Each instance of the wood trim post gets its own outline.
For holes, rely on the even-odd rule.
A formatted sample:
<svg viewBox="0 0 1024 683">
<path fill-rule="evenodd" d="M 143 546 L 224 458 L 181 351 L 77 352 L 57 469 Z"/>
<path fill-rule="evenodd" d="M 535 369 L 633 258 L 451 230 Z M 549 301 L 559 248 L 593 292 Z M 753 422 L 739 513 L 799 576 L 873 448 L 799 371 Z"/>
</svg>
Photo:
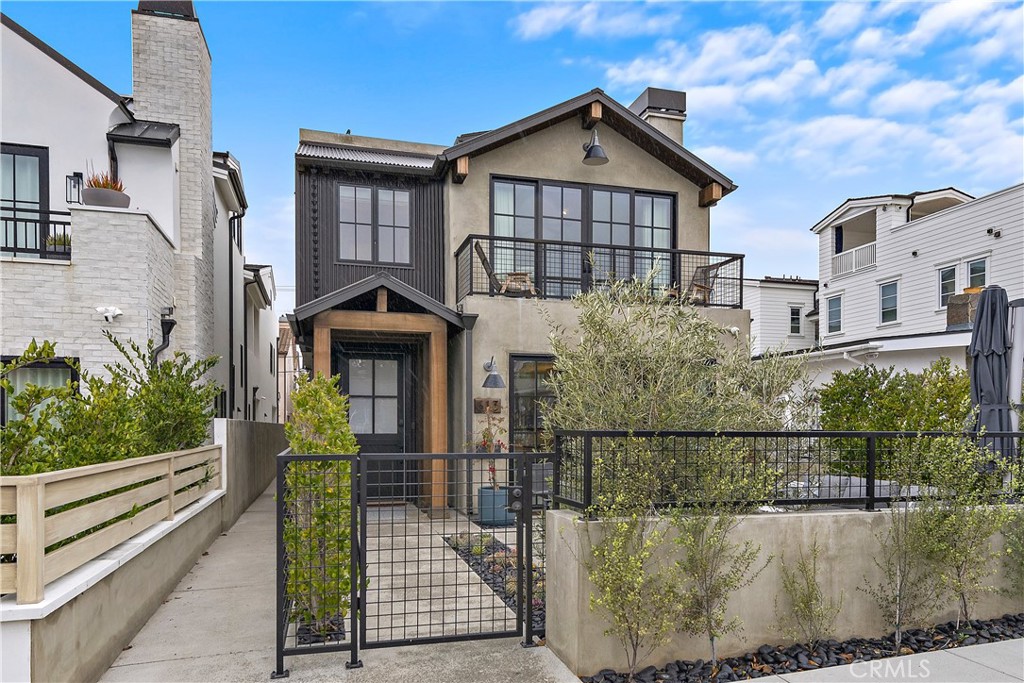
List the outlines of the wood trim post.
<svg viewBox="0 0 1024 683">
<path fill-rule="evenodd" d="M 314 328 L 313 351 L 314 361 L 313 374 L 321 373 L 326 377 L 331 377 L 331 328 L 325 325 L 316 324 Z"/>
<path fill-rule="evenodd" d="M 386 313 L 388 310 L 388 291 L 386 287 L 378 287 L 376 291 L 376 311 L 380 313 Z"/>
<path fill-rule="evenodd" d="M 441 329 L 430 332 L 428 348 L 430 386 L 429 399 L 431 406 L 429 417 L 429 437 L 428 452 L 439 453 L 447 453 L 447 344 L 446 331 L 441 322 Z M 447 460 L 431 460 L 430 473 L 430 486 L 431 508 L 439 512 L 446 508 L 447 494 Z"/>
<path fill-rule="evenodd" d="M 456 158 L 454 167 L 452 169 L 452 179 L 454 183 L 459 184 L 463 183 L 468 176 L 469 172 L 470 159 L 467 155 Z"/>
<path fill-rule="evenodd" d="M 603 110 L 603 106 L 601 102 L 596 101 L 591 103 L 585 108 L 582 125 L 584 129 L 591 130 L 602 120 Z"/>
<path fill-rule="evenodd" d="M 30 604 L 42 601 L 44 594 L 45 528 L 45 514 L 44 499 L 45 485 L 36 479 L 23 483 L 19 483 L 16 490 L 17 538 L 17 563 L 16 578 L 17 604 Z"/>
<path fill-rule="evenodd" d="M 723 197 L 723 186 L 716 182 L 712 182 L 700 190 L 699 199 L 699 207 L 705 207 L 714 206 Z"/>
</svg>

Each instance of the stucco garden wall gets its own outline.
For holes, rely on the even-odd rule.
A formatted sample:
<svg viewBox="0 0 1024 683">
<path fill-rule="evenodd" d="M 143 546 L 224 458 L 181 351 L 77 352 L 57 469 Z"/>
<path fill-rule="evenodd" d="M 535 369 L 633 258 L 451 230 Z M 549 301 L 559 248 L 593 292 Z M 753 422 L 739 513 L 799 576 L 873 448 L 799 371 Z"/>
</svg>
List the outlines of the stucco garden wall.
<svg viewBox="0 0 1024 683">
<path fill-rule="evenodd" d="M 725 636 L 718 643 L 719 657 L 742 655 L 765 643 L 780 644 L 788 642 L 776 618 L 775 599 L 781 592 L 780 555 L 792 566 L 801 548 L 807 552 L 816 537 L 822 551 L 819 560 L 820 579 L 826 596 L 845 595 L 842 610 L 836 621 L 835 637 L 878 636 L 888 633 L 871 598 L 858 589 L 866 578 L 874 582 L 880 573 L 873 561 L 878 543 L 876 539 L 891 519 L 885 511 L 823 511 L 762 514 L 744 518 L 735 531 L 735 542 L 750 540 L 761 545 L 760 564 L 770 554 L 775 558 L 751 585 L 737 591 L 730 600 L 728 615 L 742 617 L 744 630 Z M 599 540 L 599 522 L 587 522 L 571 511 L 547 511 L 546 602 L 547 618 L 547 644 L 576 675 L 592 675 L 605 668 L 626 670 L 626 659 L 616 638 L 604 635 L 606 625 L 602 616 L 589 608 L 591 585 L 581 560 L 589 547 L 585 524 L 591 525 L 593 542 Z M 710 651 L 705 637 L 677 635 L 647 658 L 646 663 L 658 665 L 678 659 L 707 659 Z M 1024 602 L 993 592 L 981 598 L 971 618 L 991 618 L 1024 610 Z M 664 546 L 663 561 L 673 561 L 680 551 L 670 542 Z M 936 616 L 936 623 L 956 617 L 952 608 Z M 1001 566 L 993 579 L 996 586 L 1006 585 Z M 992 543 L 1001 549 L 1003 541 L 997 534 Z"/>
</svg>

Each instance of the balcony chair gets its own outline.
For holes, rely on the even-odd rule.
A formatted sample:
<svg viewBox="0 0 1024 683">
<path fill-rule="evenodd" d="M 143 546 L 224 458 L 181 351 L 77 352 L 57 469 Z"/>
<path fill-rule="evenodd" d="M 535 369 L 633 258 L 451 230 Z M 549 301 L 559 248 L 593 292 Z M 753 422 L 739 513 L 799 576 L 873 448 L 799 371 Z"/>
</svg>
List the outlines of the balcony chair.
<svg viewBox="0 0 1024 683">
<path fill-rule="evenodd" d="M 710 305 L 713 292 L 721 264 L 711 264 L 696 267 L 682 303 L 694 305 Z"/>
<path fill-rule="evenodd" d="M 501 295 L 534 297 L 538 294 L 529 272 L 511 272 L 506 274 L 503 282 L 497 277 L 481 243 L 478 241 L 474 243 L 474 248 L 487 275 L 492 289 Z"/>
</svg>

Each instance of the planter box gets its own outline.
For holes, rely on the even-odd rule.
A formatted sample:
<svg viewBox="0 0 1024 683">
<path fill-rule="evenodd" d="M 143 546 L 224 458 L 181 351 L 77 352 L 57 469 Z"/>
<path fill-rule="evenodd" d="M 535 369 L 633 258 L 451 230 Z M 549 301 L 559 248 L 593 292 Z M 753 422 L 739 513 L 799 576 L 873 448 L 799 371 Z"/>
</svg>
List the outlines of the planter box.
<svg viewBox="0 0 1024 683">
<path fill-rule="evenodd" d="M 489 486 L 478 488 L 478 507 L 480 515 L 479 522 L 486 525 L 503 526 L 508 526 L 515 523 L 515 513 L 506 509 L 508 502 L 508 487 L 500 487 L 496 490 Z"/>
<path fill-rule="evenodd" d="M 130 196 L 122 192 L 104 188 L 84 188 L 82 191 L 82 199 L 83 203 L 89 206 L 93 206 L 117 208 L 128 208 L 130 204 Z"/>
</svg>

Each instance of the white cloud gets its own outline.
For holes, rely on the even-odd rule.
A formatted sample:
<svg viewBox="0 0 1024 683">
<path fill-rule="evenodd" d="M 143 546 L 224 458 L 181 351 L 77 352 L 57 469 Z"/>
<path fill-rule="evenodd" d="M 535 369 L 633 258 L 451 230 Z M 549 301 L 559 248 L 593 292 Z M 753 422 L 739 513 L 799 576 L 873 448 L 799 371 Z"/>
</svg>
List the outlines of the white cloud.
<svg viewBox="0 0 1024 683">
<path fill-rule="evenodd" d="M 833 38 L 849 34 L 860 25 L 866 13 L 868 7 L 866 3 L 840 2 L 831 6 L 814 25 L 820 37 Z"/>
<path fill-rule="evenodd" d="M 889 62 L 881 62 L 869 59 L 851 61 L 828 69 L 814 85 L 812 92 L 818 95 L 832 94 L 830 104 L 835 107 L 848 107 L 862 103 L 868 98 L 868 92 L 875 86 L 893 76 L 896 71 L 895 65 Z"/>
<path fill-rule="evenodd" d="M 671 30 L 681 18 L 676 8 L 659 7 L 657 11 L 647 11 L 653 7 L 594 2 L 580 4 L 560 2 L 546 4 L 533 8 L 513 19 L 517 36 L 526 40 L 543 39 L 565 30 L 587 37 L 621 37 L 664 34 Z"/>
<path fill-rule="evenodd" d="M 977 62 L 985 64 L 1002 57 L 1013 60 L 1018 64 L 1024 59 L 1024 5 L 997 10 L 988 15 L 979 24 L 976 30 L 988 36 L 970 48 L 970 52 Z"/>
<path fill-rule="evenodd" d="M 892 87 L 876 96 L 871 103 L 871 111 L 876 114 L 887 115 L 914 114 L 924 114 L 929 112 L 937 105 L 957 97 L 959 91 L 947 82 L 933 80 L 919 79 L 905 82 Z"/>
<path fill-rule="evenodd" d="M 728 175 L 731 168 L 743 168 L 752 166 L 758 159 L 758 155 L 752 151 L 745 151 L 722 146 L 711 145 L 693 148 L 692 151 L 699 157 Z"/>
</svg>

